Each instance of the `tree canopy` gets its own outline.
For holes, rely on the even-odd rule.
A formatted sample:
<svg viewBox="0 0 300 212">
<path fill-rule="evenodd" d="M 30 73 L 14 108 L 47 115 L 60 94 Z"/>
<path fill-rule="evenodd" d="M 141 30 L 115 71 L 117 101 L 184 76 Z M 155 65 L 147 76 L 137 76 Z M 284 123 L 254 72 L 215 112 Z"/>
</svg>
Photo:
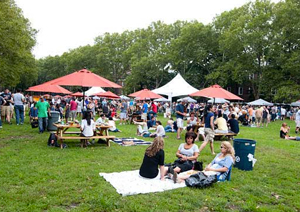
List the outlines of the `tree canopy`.
<svg viewBox="0 0 300 212">
<path fill-rule="evenodd" d="M 51 56 L 34 61 L 30 52 L 35 43 L 34 37 L 35 32 L 12 1 L 5 0 L 1 5 L 0 18 L 1 16 L 0 34 L 1 38 L 0 42 L 1 62 L 1 79 L 11 79 L 5 85 L 15 85 L 21 82 L 28 86 L 41 83 L 61 76 L 83 68 L 87 68 L 100 75 L 123 85 L 125 94 L 145 88 L 154 89 L 168 82 L 176 73 L 180 73 L 191 85 L 199 89 L 217 83 L 224 87 L 232 85 L 242 86 L 247 85 L 253 99 L 264 98 L 270 101 L 291 102 L 299 99 L 300 61 L 300 52 L 299 48 L 300 36 L 300 3 L 296 0 L 286 0 L 275 4 L 268 0 L 259 0 L 251 2 L 230 11 L 226 11 L 215 17 L 212 23 L 206 25 L 196 21 L 178 21 L 169 25 L 160 21 L 151 23 L 147 28 L 119 33 L 106 33 L 95 38 L 94 45 L 83 46 L 66 52 L 60 56 Z M 29 79 L 21 81 L 19 77 L 21 73 L 30 73 Z M 6 29 L 13 27 L 7 35 L 3 36 Z M 3 10 L 15 12 L 4 14 Z M 13 42 L 17 39 L 23 39 L 19 42 Z M 25 34 L 20 33 L 25 30 Z"/>
<path fill-rule="evenodd" d="M 32 49 L 36 43 L 35 38 L 36 31 L 32 29 L 28 20 L 23 16 L 22 11 L 18 8 L 13 0 L 2 0 L 0 3 L 0 71 L 0 86 L 6 86 L 13 87 L 17 85 L 22 85 L 26 86 L 34 83 L 37 78 L 38 71 L 36 67 L 36 62 L 31 52 Z"/>
</svg>

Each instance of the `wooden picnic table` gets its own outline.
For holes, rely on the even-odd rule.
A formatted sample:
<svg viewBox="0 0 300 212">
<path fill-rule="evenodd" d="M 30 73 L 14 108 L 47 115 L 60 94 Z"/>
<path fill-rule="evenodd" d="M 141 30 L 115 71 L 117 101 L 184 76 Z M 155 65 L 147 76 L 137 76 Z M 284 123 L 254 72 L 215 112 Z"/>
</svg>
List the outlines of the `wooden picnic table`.
<svg viewBox="0 0 300 212">
<path fill-rule="evenodd" d="M 80 129 L 80 124 L 75 123 L 73 124 L 54 124 L 56 123 L 52 124 L 57 127 L 57 131 L 56 132 L 57 138 L 60 142 L 60 145 L 62 149 L 63 147 L 63 140 L 72 140 L 77 139 L 81 140 L 98 139 L 105 139 L 106 141 L 107 146 L 110 146 L 109 140 L 115 138 L 115 136 L 111 136 L 110 137 L 108 129 L 112 126 L 110 126 L 102 124 L 96 124 L 96 135 L 94 136 L 87 137 L 81 136 L 81 131 L 67 131 L 70 129 Z"/>
<path fill-rule="evenodd" d="M 197 135 L 198 132 L 198 129 L 205 126 L 203 125 L 205 124 L 199 123 L 195 124 L 197 125 L 193 125 L 194 129 L 194 131 Z"/>
</svg>

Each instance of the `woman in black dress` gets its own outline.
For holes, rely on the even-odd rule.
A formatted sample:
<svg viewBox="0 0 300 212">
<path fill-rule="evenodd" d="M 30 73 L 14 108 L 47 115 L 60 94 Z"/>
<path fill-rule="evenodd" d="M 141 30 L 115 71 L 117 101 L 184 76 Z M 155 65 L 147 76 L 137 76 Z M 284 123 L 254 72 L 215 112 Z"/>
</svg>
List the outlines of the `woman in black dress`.
<svg viewBox="0 0 300 212">
<path fill-rule="evenodd" d="M 159 173 L 158 168 L 159 165 L 161 180 L 164 180 L 165 171 L 164 168 L 164 149 L 163 151 L 164 145 L 164 141 L 162 137 L 156 137 L 151 145 L 146 149 L 142 165 L 141 165 L 139 173 L 142 177 L 153 179 L 153 178 L 157 177 L 158 173 Z"/>
</svg>

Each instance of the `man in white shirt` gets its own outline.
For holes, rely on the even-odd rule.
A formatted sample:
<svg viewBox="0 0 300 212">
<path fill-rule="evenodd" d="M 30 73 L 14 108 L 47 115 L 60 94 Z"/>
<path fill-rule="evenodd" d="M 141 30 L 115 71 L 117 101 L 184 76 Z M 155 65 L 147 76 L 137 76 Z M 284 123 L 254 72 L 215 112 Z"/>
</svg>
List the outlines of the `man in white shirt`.
<svg viewBox="0 0 300 212">
<path fill-rule="evenodd" d="M 17 89 L 17 93 L 13 94 L 13 98 L 15 105 L 14 105 L 16 120 L 16 124 L 19 125 L 19 124 L 23 125 L 24 121 L 24 106 L 25 98 L 23 94 L 21 94 L 21 90 L 19 89 Z M 21 123 L 20 121 L 21 118 Z"/>
</svg>

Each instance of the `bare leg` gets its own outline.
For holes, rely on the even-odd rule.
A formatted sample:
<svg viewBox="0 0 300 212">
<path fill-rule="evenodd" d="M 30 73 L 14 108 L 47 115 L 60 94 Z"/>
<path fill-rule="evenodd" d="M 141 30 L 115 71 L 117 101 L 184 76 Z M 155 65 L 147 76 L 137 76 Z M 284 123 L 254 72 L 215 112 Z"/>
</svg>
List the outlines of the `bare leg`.
<svg viewBox="0 0 300 212">
<path fill-rule="evenodd" d="M 204 149 L 208 142 L 209 141 L 206 141 L 204 140 L 199 149 L 199 153 Z"/>
<path fill-rule="evenodd" d="M 210 141 L 210 147 L 212 155 L 215 155 L 213 143 L 214 142 Z"/>
<path fill-rule="evenodd" d="M 177 139 L 180 139 L 180 135 L 182 131 L 182 128 L 178 128 L 177 133 Z"/>
</svg>

